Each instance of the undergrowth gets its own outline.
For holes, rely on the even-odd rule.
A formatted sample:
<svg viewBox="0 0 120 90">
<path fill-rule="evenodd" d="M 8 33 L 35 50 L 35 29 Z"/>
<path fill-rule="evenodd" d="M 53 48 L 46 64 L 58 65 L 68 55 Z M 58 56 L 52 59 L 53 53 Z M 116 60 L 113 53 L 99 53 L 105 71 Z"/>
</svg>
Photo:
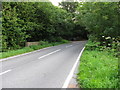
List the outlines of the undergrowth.
<svg viewBox="0 0 120 90">
<path fill-rule="evenodd" d="M 64 40 L 60 42 L 53 42 L 49 43 L 44 41 L 39 42 L 42 44 L 38 45 L 32 45 L 28 47 L 25 47 L 21 49 L 15 50 L 8 50 L 10 51 L 0 53 L 0 59 L 3 58 L 7 58 L 8 57 L 17 55 L 29 52 L 40 49 L 51 46 L 59 45 L 60 44 L 67 43 L 70 41 Z"/>
<path fill-rule="evenodd" d="M 77 79 L 80 87 L 83 88 L 120 88 L 119 77 L 118 70 L 119 72 L 118 63 L 119 65 L 118 61 L 118 57 L 115 56 L 114 52 L 105 49 L 101 50 L 100 46 L 99 48 L 99 43 L 94 43 L 88 42 L 86 46 L 86 48 L 83 53 L 80 60 L 79 72 L 77 76 L 78 76 Z"/>
</svg>

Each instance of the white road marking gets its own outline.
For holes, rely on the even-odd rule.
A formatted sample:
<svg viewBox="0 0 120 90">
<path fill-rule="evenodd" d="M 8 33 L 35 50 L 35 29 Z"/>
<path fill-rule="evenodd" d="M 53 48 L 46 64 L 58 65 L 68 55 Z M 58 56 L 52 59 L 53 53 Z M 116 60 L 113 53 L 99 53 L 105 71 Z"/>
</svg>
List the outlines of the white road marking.
<svg viewBox="0 0 120 90">
<path fill-rule="evenodd" d="M 72 46 L 74 45 L 69 45 L 67 46 L 65 47 L 67 48 Z"/>
<path fill-rule="evenodd" d="M 52 52 L 42 56 L 37 59 L 39 59 L 43 58 L 52 54 L 57 52 L 61 50 L 62 49 L 57 49 L 59 50 L 56 50 Z"/>
<path fill-rule="evenodd" d="M 77 59 L 72 68 L 70 72 L 63 85 L 62 88 L 67 88 L 72 77 L 74 73 L 76 67 L 78 63 L 83 51 L 84 51 L 85 47 L 81 50 L 81 51 L 78 57 L 77 58 Z"/>
<path fill-rule="evenodd" d="M 0 59 L 0 63 L 2 61 L 7 61 L 5 60 L 11 59 L 22 56 L 27 55 L 31 53 L 33 53 L 46 49 L 53 47 L 52 45 L 51 47 L 49 47 L 37 50 L 30 52 L 18 55 L 6 58 L 2 59 Z"/>
<path fill-rule="evenodd" d="M 0 74 L 1 75 L 2 75 L 8 72 L 12 71 L 13 70 L 8 70 L 6 71 L 5 71 L 1 73 Z"/>
</svg>

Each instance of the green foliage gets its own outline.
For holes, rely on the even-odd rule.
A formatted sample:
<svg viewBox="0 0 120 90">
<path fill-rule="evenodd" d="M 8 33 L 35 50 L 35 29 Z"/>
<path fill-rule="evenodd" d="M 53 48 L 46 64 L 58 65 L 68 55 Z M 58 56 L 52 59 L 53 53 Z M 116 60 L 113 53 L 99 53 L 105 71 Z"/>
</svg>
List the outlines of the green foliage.
<svg viewBox="0 0 120 90">
<path fill-rule="evenodd" d="M 60 41 L 63 43 L 68 43 L 70 41 L 63 39 Z"/>
<path fill-rule="evenodd" d="M 18 49 L 22 46 L 24 46 L 24 44 L 28 35 L 26 35 L 26 28 L 25 30 L 26 25 L 24 25 L 25 22 L 18 17 L 17 11 L 16 9 L 17 5 L 14 4 L 16 3 L 5 2 L 7 3 L 1 3 L 3 4 L 2 7 L 3 5 L 2 18 L 2 41 L 3 39 L 2 43 L 2 47 L 3 51 L 6 51 L 8 48 L 8 50 L 13 49 Z"/>
<path fill-rule="evenodd" d="M 85 88 L 118 88 L 119 86 L 119 77 L 118 72 L 120 68 L 118 66 L 119 64 L 118 59 L 120 54 L 119 51 L 120 49 L 119 44 L 120 46 L 119 38 L 114 38 L 102 36 L 103 40 L 103 42 L 97 41 L 95 40 L 94 42 L 93 37 L 95 36 L 91 36 L 92 38 L 91 37 L 86 46 L 85 50 L 81 58 L 81 62 L 80 64 L 78 77 L 78 81 L 80 85 L 80 87 Z"/>
<path fill-rule="evenodd" d="M 12 50 L 5 52 L 0 53 L 0 59 L 3 58 L 7 58 L 8 57 L 17 55 L 22 54 L 24 53 L 33 51 L 33 49 L 28 47 L 24 47 L 24 48 L 16 50 Z"/>
<path fill-rule="evenodd" d="M 88 34 L 87 29 L 86 31 L 84 26 L 83 26 L 77 22 L 76 22 L 77 20 L 76 16 L 77 18 L 78 15 L 76 10 L 78 6 L 79 8 L 79 3 L 78 2 L 74 2 L 74 0 L 66 0 L 64 1 L 60 3 L 59 2 L 59 6 L 63 9 L 67 11 L 68 15 L 66 19 L 68 19 L 65 21 L 67 21 L 66 25 L 64 22 L 64 26 L 66 26 L 65 31 L 66 29 L 66 33 L 64 30 L 64 35 L 65 39 L 72 40 L 78 40 L 87 39 L 87 32 Z"/>
<path fill-rule="evenodd" d="M 119 58 L 120 52 L 119 54 L 119 49 L 118 49 L 120 44 L 118 38 L 114 39 L 116 38 L 106 37 L 102 37 L 105 39 L 104 44 L 103 42 L 101 46 L 101 42 L 92 41 L 90 40 L 87 42 L 85 50 L 82 55 L 80 64 L 78 76 L 78 80 L 80 87 L 85 88 L 120 88 L 119 86 L 120 86 L 119 80 L 120 76 L 119 78 L 119 73 L 118 73 L 120 69 L 119 66 Z M 112 44 L 109 44 L 110 43 Z M 106 45 L 107 44 L 109 45 Z"/>
<path fill-rule="evenodd" d="M 2 50 L 2 12 L 0 10 L 0 53 Z M 1 6 L 1 2 L 0 4 Z M 1 8 L 1 7 L 0 6 L 0 8 Z"/>
<path fill-rule="evenodd" d="M 81 88 L 118 88 L 118 87 L 120 88 L 118 84 L 119 83 L 118 79 L 119 81 L 118 74 L 118 58 L 114 57 L 113 54 L 114 53 L 110 53 L 106 51 L 102 52 L 104 51 L 99 51 L 95 50 L 91 51 L 86 49 L 83 53 L 81 58 L 79 70 L 78 77 L 78 81 Z"/>
<path fill-rule="evenodd" d="M 32 45 L 28 47 L 32 48 L 30 49 L 36 50 L 42 47 L 39 45 Z"/>
<path fill-rule="evenodd" d="M 51 46 L 60 45 L 58 44 L 68 43 L 68 41 L 66 40 L 64 40 L 60 42 L 55 42 L 49 43 L 46 41 L 40 41 L 40 45 L 32 45 L 28 47 L 25 47 L 21 49 L 15 50 L 8 50 L 10 51 L 0 53 L 0 59 L 3 58 L 7 58 L 8 57 L 17 55 L 29 52 L 40 49 Z"/>
<path fill-rule="evenodd" d="M 86 45 L 86 50 L 91 50 L 89 51 L 94 50 L 96 49 L 97 50 L 100 44 L 100 42 L 93 42 L 89 40 L 87 44 Z"/>
<path fill-rule="evenodd" d="M 25 42 L 29 41 L 43 41 L 54 42 L 58 42 L 62 40 L 63 39 L 69 39 L 71 36 L 71 40 L 73 37 L 73 33 L 74 23 L 72 19 L 72 14 L 67 12 L 67 11 L 62 9 L 58 7 L 53 6 L 51 2 L 2 2 L 2 9 L 3 7 L 2 16 L 2 42 L 3 40 L 2 45 L 3 52 L 9 50 L 17 49 L 21 48 L 25 46 Z"/>
<path fill-rule="evenodd" d="M 48 41 L 40 41 L 40 43 L 39 41 L 40 45 L 47 45 L 48 43 Z"/>
<path fill-rule="evenodd" d="M 103 40 L 103 42 L 89 40 L 87 44 L 86 45 L 86 50 L 91 50 L 89 51 L 93 50 L 104 51 L 108 51 L 110 53 L 114 53 L 114 56 L 119 57 L 120 57 L 120 37 L 115 38 L 107 37 L 102 36 Z"/>
<path fill-rule="evenodd" d="M 63 9 L 71 13 L 75 12 L 78 5 L 78 2 L 74 2 L 74 0 L 71 0 L 71 2 L 67 2 L 70 0 L 66 0 L 63 2 L 59 3 L 60 7 L 61 5 Z"/>
<path fill-rule="evenodd" d="M 120 21 L 119 16 L 119 11 L 118 2 L 83 2 L 85 3 L 80 3 L 77 11 L 78 11 L 77 22 L 78 23 L 86 27 L 87 30 L 89 31 L 90 35 L 94 36 L 95 38 L 92 39 L 102 42 L 102 36 L 116 38 L 119 36 L 120 36 L 120 32 L 119 27 L 120 26 L 119 19 Z"/>
</svg>

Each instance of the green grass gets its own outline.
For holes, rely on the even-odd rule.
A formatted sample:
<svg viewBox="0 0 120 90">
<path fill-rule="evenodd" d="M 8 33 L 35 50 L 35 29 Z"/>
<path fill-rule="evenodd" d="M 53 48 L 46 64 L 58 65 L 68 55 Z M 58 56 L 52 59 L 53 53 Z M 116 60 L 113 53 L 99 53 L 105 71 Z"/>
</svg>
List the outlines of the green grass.
<svg viewBox="0 0 120 90">
<path fill-rule="evenodd" d="M 92 50 L 94 51 L 88 50 L 86 49 L 83 53 L 80 60 L 79 72 L 77 76 L 78 82 L 80 87 L 83 88 L 117 88 L 119 87 L 118 82 L 119 82 L 118 79 L 118 57 L 117 59 L 114 55 L 113 57 L 113 53 L 109 53 L 108 51 L 104 51 Z"/>
<path fill-rule="evenodd" d="M 34 45 L 27 47 L 25 47 L 21 49 L 15 50 L 11 50 L 6 52 L 0 53 L 0 59 L 5 58 L 12 56 L 13 56 L 25 53 L 29 52 L 40 49 L 51 46 L 60 45 L 58 44 L 68 43 L 70 41 L 64 40 L 66 41 L 57 42 L 49 43 L 45 43 L 41 45 Z"/>
</svg>

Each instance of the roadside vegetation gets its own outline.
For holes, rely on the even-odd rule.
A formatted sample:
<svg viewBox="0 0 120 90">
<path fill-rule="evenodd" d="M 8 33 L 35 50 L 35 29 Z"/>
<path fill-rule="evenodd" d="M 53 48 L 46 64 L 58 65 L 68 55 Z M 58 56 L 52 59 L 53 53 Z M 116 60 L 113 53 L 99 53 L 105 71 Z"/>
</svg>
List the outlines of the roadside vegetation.
<svg viewBox="0 0 120 90">
<path fill-rule="evenodd" d="M 119 60 L 120 56 L 120 8 L 120 2 L 88 2 L 92 0 L 87 0 L 87 2 L 68 2 L 70 0 L 65 0 L 66 2 L 63 2 L 59 3 L 59 7 L 55 6 L 50 2 L 2 2 L 2 16 L 0 11 L 0 20 L 2 20 L 2 33 L 1 37 L 0 42 L 2 42 L 1 49 L 1 53 L 3 58 L 27 52 L 50 46 L 56 45 L 70 41 L 80 40 L 84 40 L 88 39 L 88 42 L 81 58 L 81 61 L 79 69 L 78 77 L 78 81 L 80 88 L 120 88 L 120 76 L 118 72 L 120 71 L 118 58 Z M 25 47 L 25 43 L 28 42 L 37 42 L 42 40 L 43 44 L 37 46 L 33 46 Z"/>
<path fill-rule="evenodd" d="M 43 41 L 42 42 L 41 40 L 39 45 L 32 45 L 28 47 L 25 47 L 21 49 L 14 50 L 10 50 L 6 52 L 0 53 L 0 59 L 3 58 L 7 58 L 8 57 L 17 55 L 29 52 L 40 49 L 47 47 L 58 45 L 70 42 L 66 40 L 62 40 L 61 42 L 55 42 L 51 43 Z"/>
<path fill-rule="evenodd" d="M 120 52 L 120 32 L 119 28 L 120 24 L 118 18 L 119 20 L 119 14 L 120 12 L 118 8 L 119 8 L 119 3 L 117 2 L 85 2 L 80 4 L 83 5 L 77 9 L 80 11 L 80 16 L 78 17 L 82 25 L 84 25 L 87 29 L 89 33 L 89 39 L 85 49 L 80 60 L 80 63 L 78 75 L 77 79 L 79 84 L 80 88 L 120 88 L 120 75 L 119 73 L 120 69 L 119 64 Z"/>
<path fill-rule="evenodd" d="M 85 38 L 87 38 L 85 30 L 82 26 L 76 24 L 72 18 L 73 18 L 73 14 L 59 7 L 54 6 L 51 2 L 2 2 L 2 52 L 7 52 L 5 51 L 19 49 L 25 47 L 25 43 L 28 42 L 44 41 L 53 42 L 59 42 L 62 40 L 60 39 L 73 40 L 79 40 Z M 84 35 L 80 32 L 84 32 L 85 35 Z M 75 8 L 72 9 L 75 10 Z M 80 34 L 80 38 L 79 36 Z M 77 29 L 78 28 L 80 29 Z"/>
<path fill-rule="evenodd" d="M 0 47 L 1 57 L 4 58 L 11 56 L 20 54 L 31 51 L 50 46 L 56 45 L 65 42 L 63 43 L 73 40 L 78 40 L 87 39 L 87 32 L 84 27 L 81 26 L 74 22 L 75 13 L 74 13 L 76 8 L 77 8 L 78 3 L 74 3 L 70 5 L 77 6 L 72 8 L 72 11 L 66 10 L 67 8 L 66 9 L 54 6 L 51 2 L 2 2 L 2 16 L 0 12 L 0 20 L 2 20 L 2 33 L 0 41 L 1 43 Z M 26 42 L 40 42 L 38 41 L 48 42 L 47 44 L 43 45 L 34 46 L 26 47 Z M 66 5 L 61 3 L 60 6 L 63 7 Z M 83 34 L 84 32 L 84 36 Z"/>
<path fill-rule="evenodd" d="M 119 65 L 118 60 L 119 60 L 115 53 L 113 51 L 109 50 L 109 51 L 106 49 L 101 49 L 101 47 L 96 47 L 97 43 L 96 45 L 89 41 L 86 46 L 86 48 L 83 53 L 81 57 L 80 62 L 78 77 L 77 79 L 80 87 L 83 88 L 120 88 L 119 79 L 120 79 L 119 77 L 118 70 L 119 72 L 118 63 Z"/>
<path fill-rule="evenodd" d="M 62 8 L 54 6 L 51 2 L 2 2 L 2 16 L 0 12 L 0 20 L 2 20 L 2 33 L 0 41 L 2 45 L 0 45 L 1 51 L 0 57 L 3 58 L 28 52 L 42 48 L 59 44 L 67 42 L 71 40 L 79 40 L 86 39 L 87 37 L 87 33 L 85 29 L 81 26 L 76 24 L 72 18 L 74 18 L 75 17 L 73 12 L 75 12 L 76 7 L 72 8 L 72 10 L 74 11 L 70 12 Z M 41 44 L 37 46 L 35 46 L 25 47 L 26 42 L 40 42 L 38 41 L 46 42 L 42 45 Z M 62 4 L 61 2 L 61 6 L 66 6 Z M 81 33 L 82 31 L 84 34 L 84 35 Z M 47 44 L 44 44 L 46 43 L 47 41 Z M 74 3 L 73 4 L 75 7 Z M 76 5 L 78 4 L 77 2 Z"/>
</svg>

